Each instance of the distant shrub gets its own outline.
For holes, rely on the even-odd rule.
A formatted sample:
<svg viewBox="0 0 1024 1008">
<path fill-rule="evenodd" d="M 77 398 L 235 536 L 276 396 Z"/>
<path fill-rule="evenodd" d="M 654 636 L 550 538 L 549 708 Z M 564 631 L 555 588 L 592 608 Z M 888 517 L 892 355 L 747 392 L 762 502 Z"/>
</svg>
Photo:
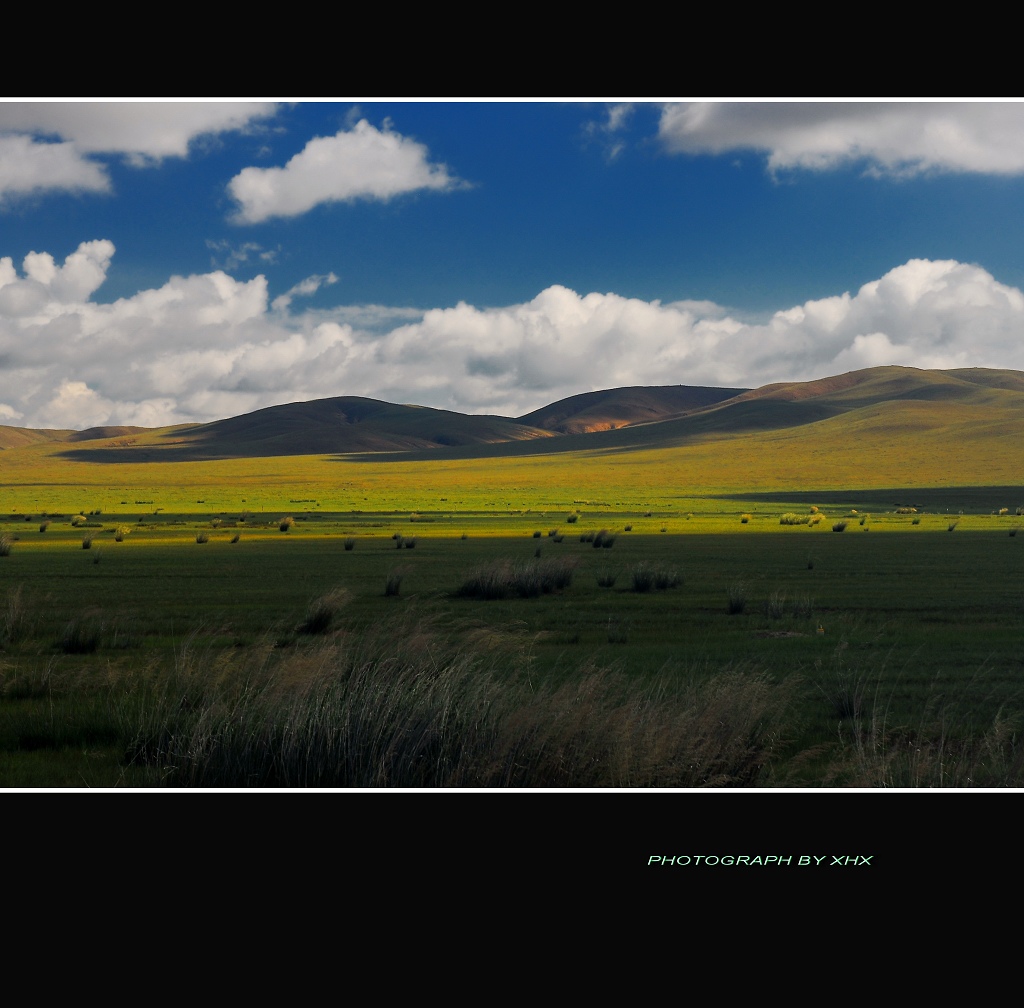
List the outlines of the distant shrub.
<svg viewBox="0 0 1024 1008">
<path fill-rule="evenodd" d="M 67 624 L 62 632 L 57 644 L 58 649 L 66 654 L 92 654 L 98 649 L 101 638 L 100 626 L 94 621 L 84 618 L 76 618 Z"/>
<path fill-rule="evenodd" d="M 626 625 L 619 622 L 613 618 L 609 618 L 607 629 L 607 641 L 611 644 L 623 644 L 628 642 L 628 629 Z"/>
<path fill-rule="evenodd" d="M 866 525 L 867 515 L 864 515 L 859 518 L 859 524 L 860 526 L 864 526 Z"/>
<path fill-rule="evenodd" d="M 308 608 L 304 618 L 297 628 L 298 633 L 306 635 L 318 635 L 326 633 L 334 624 L 337 617 L 351 597 L 350 593 L 343 589 L 337 589 L 314 600 Z"/>
<path fill-rule="evenodd" d="M 752 515 L 748 514 L 743 514 L 740 519 L 741 523 L 745 524 L 749 523 L 752 519 Z"/>
<path fill-rule="evenodd" d="M 119 526 L 115 531 L 114 537 L 115 541 L 119 543 L 124 541 L 125 537 L 130 534 L 131 530 L 129 526 Z"/>
<path fill-rule="evenodd" d="M 71 523 L 72 526 L 75 527 L 81 526 L 86 524 L 88 520 L 84 514 L 79 514 L 72 518 Z"/>
<path fill-rule="evenodd" d="M 87 550 L 92 547 L 93 537 L 92 535 L 85 535 L 82 540 L 82 549 Z"/>
<path fill-rule="evenodd" d="M 798 515 L 791 512 L 783 514 L 780 518 L 780 525 L 794 526 L 795 525 L 809 524 L 810 520 L 810 515 Z"/>
<path fill-rule="evenodd" d="M 624 530 L 622 531 L 628 532 L 632 531 L 632 524 L 628 524 L 624 526 Z"/>
<path fill-rule="evenodd" d="M 46 532 L 50 525 L 50 521 L 43 521 L 39 526 L 39 532 L 42 533 Z"/>
<path fill-rule="evenodd" d="M 832 528 L 832 532 L 840 532 L 845 531 L 848 523 L 845 521 L 840 521 L 833 523 Z"/>
<path fill-rule="evenodd" d="M 240 541 L 240 533 L 235 533 L 229 541 L 232 544 L 236 543 Z"/>
<path fill-rule="evenodd" d="M 400 589 L 404 574 L 404 572 L 397 570 L 393 570 L 388 575 L 386 579 L 384 594 L 387 597 L 397 597 L 400 593 Z"/>
<path fill-rule="evenodd" d="M 289 516 L 282 519 L 279 523 L 279 531 L 288 533 L 295 523 L 295 519 Z"/>
<path fill-rule="evenodd" d="M 640 593 L 645 593 L 650 591 L 654 586 L 654 572 L 651 568 L 644 564 L 640 564 L 633 568 L 631 575 L 632 591 Z"/>
<path fill-rule="evenodd" d="M 784 617 L 786 596 L 780 589 L 772 592 L 768 599 L 764 602 L 762 608 L 765 616 L 772 619 L 780 619 Z"/>
<path fill-rule="evenodd" d="M 542 532 L 538 530 L 535 530 L 532 534 L 533 538 L 541 538 L 542 534 Z"/>
<path fill-rule="evenodd" d="M 794 599 L 791 611 L 793 616 L 796 618 L 806 619 L 810 618 L 814 610 L 814 602 L 810 596 L 804 595 Z"/>
<path fill-rule="evenodd" d="M 663 569 L 659 569 L 654 572 L 654 587 L 658 590 L 667 590 L 678 586 L 681 582 L 681 577 L 676 571 Z"/>
<path fill-rule="evenodd" d="M 408 537 L 403 540 L 403 544 L 404 548 L 409 549 L 415 548 L 418 541 L 417 537 Z"/>
<path fill-rule="evenodd" d="M 919 525 L 921 521 L 921 517 L 914 517 L 912 520 L 911 524 L 914 525 Z"/>
<path fill-rule="evenodd" d="M 896 509 L 896 514 L 917 514 L 917 508 L 907 506 L 903 506 Z"/>
<path fill-rule="evenodd" d="M 561 543 L 564 539 L 564 535 L 559 533 L 552 537 L 552 541 L 556 543 Z"/>
<path fill-rule="evenodd" d="M 596 582 L 599 587 L 608 588 L 613 587 L 616 581 L 616 575 L 609 573 L 601 573 L 596 576 Z"/>
<path fill-rule="evenodd" d="M 947 527 L 947 531 L 952 532 L 956 528 L 959 523 L 957 519 L 949 523 Z"/>
<path fill-rule="evenodd" d="M 1017 532 L 1017 528 L 1016 527 L 1009 529 L 1009 534 L 1012 538 L 1013 537 L 1015 536 Z"/>
<path fill-rule="evenodd" d="M 355 540 L 353 537 L 349 537 L 344 540 L 344 549 L 347 551 L 352 551 L 355 546 Z"/>
<path fill-rule="evenodd" d="M 208 533 L 202 531 L 195 534 L 195 539 L 196 543 L 203 544 L 208 543 L 210 538 Z"/>
<path fill-rule="evenodd" d="M 574 514 L 569 514 L 566 519 L 567 523 L 571 524 L 575 524 L 578 520 L 578 515 Z"/>
<path fill-rule="evenodd" d="M 455 592 L 456 596 L 487 600 L 505 599 L 514 597 L 527 598 L 537 597 L 570 587 L 578 561 L 572 558 L 561 557 L 524 563 L 507 559 L 494 561 L 476 569 Z"/>
<path fill-rule="evenodd" d="M 727 597 L 727 612 L 731 615 L 744 613 L 748 603 L 748 593 L 746 584 L 742 581 L 738 581 L 729 586 Z"/>
<path fill-rule="evenodd" d="M 602 529 L 594 534 L 592 540 L 592 545 L 596 548 L 601 548 L 605 546 L 606 540 L 611 540 L 609 544 L 610 545 L 614 543 L 614 537 L 611 537 L 607 529 Z"/>
<path fill-rule="evenodd" d="M 6 533 L 0 533 L 0 557 L 6 557 L 10 555 L 12 547 L 13 541 L 12 537 Z"/>
</svg>

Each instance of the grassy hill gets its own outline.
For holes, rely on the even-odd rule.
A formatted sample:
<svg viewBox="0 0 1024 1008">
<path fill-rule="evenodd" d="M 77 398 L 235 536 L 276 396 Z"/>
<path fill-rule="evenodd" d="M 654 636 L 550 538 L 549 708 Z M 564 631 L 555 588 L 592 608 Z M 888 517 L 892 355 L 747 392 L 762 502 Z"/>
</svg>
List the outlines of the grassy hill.
<svg viewBox="0 0 1024 1008">
<path fill-rule="evenodd" d="M 630 387 L 586 393 L 566 398 L 518 418 L 519 422 L 563 434 L 590 433 L 661 420 L 728 400 L 746 390 L 740 389 L 699 387 L 679 385 L 659 387 Z"/>
<path fill-rule="evenodd" d="M 30 511 L 141 502 L 179 510 L 217 501 L 217 510 L 251 506 L 254 499 L 276 508 L 307 499 L 332 510 L 515 509 L 567 507 L 580 500 L 641 508 L 667 508 L 689 498 L 899 488 L 1024 487 L 1024 374 L 979 368 L 939 371 L 882 366 L 812 382 L 773 384 L 720 399 L 728 390 L 708 390 L 709 404 L 699 405 L 691 388 L 625 389 L 574 397 L 518 419 L 481 416 L 346 397 L 280 406 L 210 424 L 118 433 L 112 437 L 75 440 L 88 432 L 0 430 L 8 447 L 0 456 L 0 507 Z M 596 421 L 599 416 L 624 426 L 580 433 L 557 433 Z M 672 411 L 685 400 L 692 405 L 680 415 Z M 651 411 L 663 411 L 663 419 L 645 420 Z M 999 506 L 1022 504 L 1014 495 Z"/>
</svg>

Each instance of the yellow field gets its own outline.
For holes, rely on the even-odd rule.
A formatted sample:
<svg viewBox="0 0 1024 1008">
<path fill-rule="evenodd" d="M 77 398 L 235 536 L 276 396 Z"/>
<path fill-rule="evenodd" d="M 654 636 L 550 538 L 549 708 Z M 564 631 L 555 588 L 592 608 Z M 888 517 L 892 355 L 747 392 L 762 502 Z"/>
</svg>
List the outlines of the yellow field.
<svg viewBox="0 0 1024 1008">
<path fill-rule="evenodd" d="M 980 408 L 960 406 L 955 427 L 936 425 L 933 403 L 905 401 L 878 412 L 870 408 L 795 428 L 741 435 L 703 435 L 682 445 L 555 452 L 547 442 L 543 453 L 456 459 L 440 450 L 431 456 L 373 455 L 351 456 L 286 456 L 198 461 L 89 461 L 92 449 L 113 447 L 114 441 L 32 445 L 0 452 L 0 512 L 136 511 L 214 512 L 242 510 L 271 513 L 293 510 L 348 511 L 570 510 L 581 505 L 629 510 L 675 510 L 693 498 L 772 492 L 913 487 L 1024 485 L 1024 420 L 1010 424 Z"/>
</svg>

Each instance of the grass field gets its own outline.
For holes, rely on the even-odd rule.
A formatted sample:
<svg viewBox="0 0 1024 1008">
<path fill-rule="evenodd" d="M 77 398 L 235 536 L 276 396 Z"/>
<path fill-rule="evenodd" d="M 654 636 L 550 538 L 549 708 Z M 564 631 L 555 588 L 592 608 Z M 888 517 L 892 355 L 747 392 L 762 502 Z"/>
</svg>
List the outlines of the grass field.
<svg viewBox="0 0 1024 1008">
<path fill-rule="evenodd" d="M 569 422 L 569 432 L 489 444 L 513 423 L 349 399 L 295 404 L 201 427 L 90 433 L 0 430 L 0 787 L 45 787 L 1005 788 L 1023 786 L 1024 578 L 1023 375 L 1004 371 L 877 368 L 822 380 L 756 389 L 676 415 L 678 389 L 623 390 L 541 410 Z M 295 446 L 346 441 L 444 446 L 357 454 L 300 454 Z M 636 403 L 667 419 L 648 423 Z"/>
<path fill-rule="evenodd" d="M 232 491 L 217 486 L 188 510 L 158 511 L 157 495 L 106 509 L 80 484 L 69 497 L 84 508 L 6 514 L 0 524 L 7 555 L 0 558 L 0 787 L 310 786 L 739 787 L 1003 787 L 1024 784 L 1017 740 L 1024 666 L 1024 537 L 1020 487 L 860 491 L 776 500 L 679 497 L 673 507 L 649 510 L 579 499 L 560 509 L 544 507 L 543 492 L 524 487 L 487 507 L 384 510 L 375 494 L 361 513 L 327 512 L 307 488 L 272 512 L 218 507 Z M 260 744 L 238 752 L 239 724 Z M 353 722 L 373 741 L 355 742 Z"/>
</svg>

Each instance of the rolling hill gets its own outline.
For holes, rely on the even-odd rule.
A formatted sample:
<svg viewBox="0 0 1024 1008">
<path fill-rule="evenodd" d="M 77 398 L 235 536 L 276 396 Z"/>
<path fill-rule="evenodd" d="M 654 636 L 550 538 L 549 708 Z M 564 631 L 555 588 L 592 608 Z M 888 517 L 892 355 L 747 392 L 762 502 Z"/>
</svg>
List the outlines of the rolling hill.
<svg viewBox="0 0 1024 1008">
<path fill-rule="evenodd" d="M 837 439 L 856 433 L 866 449 L 871 438 L 900 436 L 909 451 L 914 439 L 956 439 L 979 446 L 987 440 L 1024 437 L 1024 372 L 989 369 L 927 370 L 886 365 L 808 382 L 776 383 L 749 390 L 692 386 L 633 387 L 577 394 L 517 418 L 477 415 L 347 396 L 275 406 L 211 423 L 153 429 L 113 427 L 76 431 L 0 427 L 0 448 L 10 451 L 57 442 L 64 458 L 96 462 L 197 461 L 216 459 L 387 453 L 392 460 L 462 459 L 574 452 L 660 450 L 774 433 L 798 438 L 815 434 Z"/>
</svg>

